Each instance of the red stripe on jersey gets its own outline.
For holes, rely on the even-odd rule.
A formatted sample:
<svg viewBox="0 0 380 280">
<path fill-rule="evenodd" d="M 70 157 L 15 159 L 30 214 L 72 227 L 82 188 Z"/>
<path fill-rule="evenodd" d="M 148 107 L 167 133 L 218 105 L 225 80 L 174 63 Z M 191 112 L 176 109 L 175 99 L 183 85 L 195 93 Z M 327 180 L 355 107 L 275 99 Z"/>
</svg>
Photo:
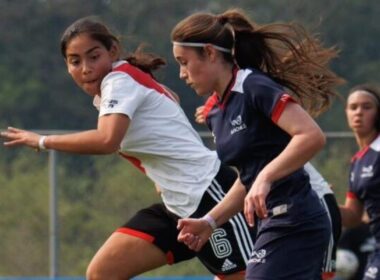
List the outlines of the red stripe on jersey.
<svg viewBox="0 0 380 280">
<path fill-rule="evenodd" d="M 362 150 L 361 150 L 356 153 L 351 159 L 351 163 L 352 162 L 363 157 L 367 152 L 369 150 L 369 146 L 364 147 Z"/>
<path fill-rule="evenodd" d="M 155 81 L 151 75 L 132 65 L 128 63 L 125 63 L 113 69 L 113 71 L 119 71 L 127 73 L 129 75 L 135 80 L 142 85 L 148 88 L 153 89 L 162 94 L 163 94 L 172 100 L 176 102 L 176 101 L 173 96 L 166 91 L 160 84 Z"/>
<path fill-rule="evenodd" d="M 353 199 L 357 199 L 357 197 L 355 193 L 351 192 L 347 192 L 346 194 L 346 198 Z"/>
<path fill-rule="evenodd" d="M 154 241 L 155 237 L 150 235 L 143 232 L 138 231 L 133 229 L 127 228 L 123 227 L 125 228 L 119 228 L 114 232 L 117 232 L 134 236 L 142 239 L 147 241 L 151 243 Z"/>
<path fill-rule="evenodd" d="M 289 95 L 285 93 L 281 97 L 277 102 L 272 113 L 272 114 L 271 118 L 274 123 L 277 123 L 286 106 L 289 102 L 295 102 L 295 100 Z"/>
<path fill-rule="evenodd" d="M 146 174 L 145 168 L 143 167 L 141 162 L 138 158 L 131 156 L 130 156 L 125 153 L 119 152 L 120 155 L 129 161 L 137 168 L 145 174 Z"/>
<path fill-rule="evenodd" d="M 214 94 L 208 98 L 204 106 L 205 106 L 203 111 L 203 115 L 205 119 L 206 119 L 209 113 L 213 107 L 214 107 L 218 100 L 217 101 L 217 96 L 218 95 Z"/>
</svg>

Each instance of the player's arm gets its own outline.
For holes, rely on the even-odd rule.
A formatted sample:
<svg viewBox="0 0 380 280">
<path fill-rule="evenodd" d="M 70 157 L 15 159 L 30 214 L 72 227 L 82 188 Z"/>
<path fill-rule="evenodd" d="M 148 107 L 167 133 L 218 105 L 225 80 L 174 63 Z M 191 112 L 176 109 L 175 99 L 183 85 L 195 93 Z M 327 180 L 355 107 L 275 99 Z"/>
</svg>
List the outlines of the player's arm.
<svg viewBox="0 0 380 280">
<path fill-rule="evenodd" d="M 260 172 L 260 175 L 268 178 L 272 182 L 276 181 L 288 175 L 297 169 L 301 167 L 315 155 L 324 145 L 326 140 L 324 134 L 316 123 L 302 107 L 296 103 L 289 102 L 277 122 L 277 125 L 291 136 L 291 140 L 283 151 Z"/>
<path fill-rule="evenodd" d="M 218 226 L 222 225 L 226 222 L 233 216 L 243 210 L 244 203 L 244 199 L 246 195 L 246 189 L 240 180 L 240 178 L 238 178 L 233 185 L 222 201 L 215 206 L 208 214 L 213 218 Z"/>
<path fill-rule="evenodd" d="M 304 165 L 308 161 L 325 145 L 325 137 L 319 127 L 306 111 L 298 104 L 291 102 L 286 105 L 286 107 L 277 121 L 277 125 L 291 136 L 291 140 L 282 152 L 262 169 L 256 178 L 245 200 L 245 206 L 244 210 L 248 223 L 252 226 L 254 223 L 254 211 L 259 218 L 266 218 L 268 214 L 266 206 L 266 198 L 269 192 L 272 183 L 288 175 Z"/>
<path fill-rule="evenodd" d="M 59 135 L 50 135 L 44 138 L 43 144 L 47 149 L 51 149 L 66 152 L 85 154 L 109 154 L 117 151 L 120 147 L 121 142 L 128 128 L 130 120 L 126 115 L 118 114 L 110 114 L 102 116 L 98 120 L 98 124 L 97 129 L 74 133 Z M 8 140 L 3 144 L 8 147 L 20 146 L 23 145 L 38 149 L 41 145 L 41 135 L 30 131 L 9 127 L 6 131 L 1 133 L 1 137 L 2 137 Z"/>
<path fill-rule="evenodd" d="M 246 193 L 246 189 L 238 178 L 232 187 L 221 202 L 218 203 L 205 217 L 197 219 L 188 218 L 178 220 L 178 228 L 180 232 L 178 236 L 178 240 L 185 243 L 191 250 L 199 251 L 207 241 L 215 228 L 225 223 L 233 216 L 243 209 L 243 204 Z"/>
<path fill-rule="evenodd" d="M 194 115 L 195 119 L 195 121 L 199 124 L 205 124 L 206 122 L 204 112 L 205 106 L 203 105 L 198 107 L 197 107 Z"/>
<path fill-rule="evenodd" d="M 342 225 L 345 227 L 354 227 L 359 225 L 362 221 L 363 214 L 364 210 L 363 204 L 356 198 L 355 198 L 348 195 L 346 197 L 345 204 L 339 206 L 341 214 L 342 221 Z"/>
</svg>

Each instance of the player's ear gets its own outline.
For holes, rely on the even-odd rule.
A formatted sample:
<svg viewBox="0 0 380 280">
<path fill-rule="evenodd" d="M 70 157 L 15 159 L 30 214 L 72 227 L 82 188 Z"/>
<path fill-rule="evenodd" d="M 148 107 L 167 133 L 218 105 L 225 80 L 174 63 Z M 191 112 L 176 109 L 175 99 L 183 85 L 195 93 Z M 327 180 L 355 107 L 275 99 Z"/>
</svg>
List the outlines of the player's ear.
<svg viewBox="0 0 380 280">
<path fill-rule="evenodd" d="M 204 47 L 204 52 L 208 58 L 210 58 L 211 61 L 214 61 L 217 55 L 217 50 L 210 44 L 206 44 Z"/>
<path fill-rule="evenodd" d="M 120 53 L 120 49 L 118 45 L 116 44 L 112 44 L 112 45 L 109 51 L 110 55 L 112 59 L 112 61 L 115 61 L 119 59 Z"/>
</svg>

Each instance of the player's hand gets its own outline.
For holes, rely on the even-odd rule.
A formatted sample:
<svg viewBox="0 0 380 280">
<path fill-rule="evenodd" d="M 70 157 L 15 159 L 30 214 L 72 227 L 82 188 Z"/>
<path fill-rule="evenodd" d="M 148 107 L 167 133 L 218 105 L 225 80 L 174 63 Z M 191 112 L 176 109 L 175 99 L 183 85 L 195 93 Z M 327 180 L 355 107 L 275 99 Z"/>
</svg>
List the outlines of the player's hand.
<svg viewBox="0 0 380 280">
<path fill-rule="evenodd" d="M 264 219 L 268 217 L 268 213 L 266 205 L 266 198 L 270 190 L 271 183 L 261 180 L 259 176 L 258 176 L 252 186 L 250 190 L 246 196 L 244 202 L 244 213 L 247 221 L 249 225 L 253 227 L 255 225 L 254 216 L 255 212 L 259 218 Z"/>
<path fill-rule="evenodd" d="M 179 219 L 177 227 L 180 231 L 178 235 L 178 241 L 182 242 L 189 247 L 189 249 L 199 252 L 210 237 L 213 231 L 211 227 L 207 221 L 203 219 L 197 219 L 187 218 L 185 219 Z"/>
<path fill-rule="evenodd" d="M 15 128 L 11 127 L 8 127 L 6 131 L 2 132 L 1 132 L 0 136 L 5 139 L 4 146 L 11 147 L 24 145 L 36 149 L 38 149 L 39 144 L 39 140 L 41 136 L 41 135 L 38 134 L 33 132 Z"/>
<path fill-rule="evenodd" d="M 205 117 L 203 111 L 204 113 L 204 110 L 205 106 L 201 106 L 197 107 L 194 115 L 195 117 L 195 121 L 199 124 L 205 124 Z"/>
</svg>

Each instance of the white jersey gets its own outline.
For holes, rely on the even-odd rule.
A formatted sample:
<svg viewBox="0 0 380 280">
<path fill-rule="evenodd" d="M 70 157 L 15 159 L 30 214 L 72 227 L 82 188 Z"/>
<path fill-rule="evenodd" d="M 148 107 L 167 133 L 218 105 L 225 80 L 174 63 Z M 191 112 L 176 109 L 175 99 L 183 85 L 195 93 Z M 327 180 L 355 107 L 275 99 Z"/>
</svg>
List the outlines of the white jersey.
<svg viewBox="0 0 380 280">
<path fill-rule="evenodd" d="M 304 167 L 305 171 L 309 174 L 311 187 L 317 194 L 319 198 L 321 198 L 326 194 L 333 193 L 332 189 L 326 181 L 318 171 L 308 162 L 304 165 Z"/>
<path fill-rule="evenodd" d="M 94 104 L 99 110 L 99 117 L 109 114 L 124 114 L 131 120 L 128 130 L 121 143 L 120 152 L 130 160 L 154 182 L 160 187 L 163 202 L 170 211 L 181 217 L 188 217 L 196 210 L 204 193 L 219 170 L 220 162 L 215 151 L 210 150 L 204 146 L 198 133 L 194 130 L 180 106 L 172 99 L 162 86 L 152 79 L 150 75 L 143 72 L 125 61 L 119 61 L 113 65 L 113 71 L 104 78 L 101 85 L 101 98 L 95 97 Z"/>
</svg>

